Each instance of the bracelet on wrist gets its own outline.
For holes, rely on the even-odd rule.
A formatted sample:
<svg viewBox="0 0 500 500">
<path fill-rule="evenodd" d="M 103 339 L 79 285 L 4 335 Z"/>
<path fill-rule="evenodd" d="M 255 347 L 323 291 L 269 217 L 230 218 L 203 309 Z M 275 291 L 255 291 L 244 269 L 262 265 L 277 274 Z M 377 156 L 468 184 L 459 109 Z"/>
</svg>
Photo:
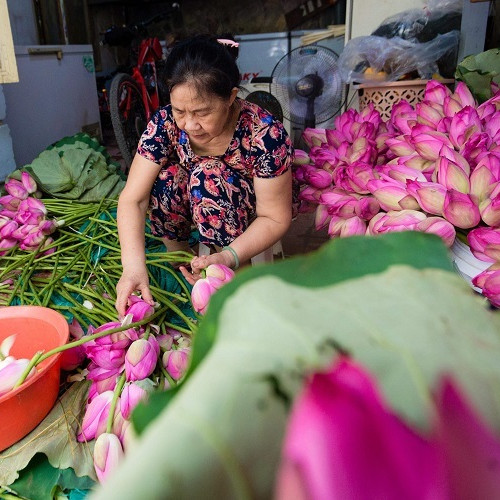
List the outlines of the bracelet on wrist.
<svg viewBox="0 0 500 500">
<path fill-rule="evenodd" d="M 230 246 L 226 246 L 222 248 L 222 251 L 229 251 L 232 255 L 234 259 L 235 263 L 233 269 L 233 270 L 237 270 L 239 266 L 239 259 L 238 255 L 235 250 L 231 247 Z"/>
</svg>

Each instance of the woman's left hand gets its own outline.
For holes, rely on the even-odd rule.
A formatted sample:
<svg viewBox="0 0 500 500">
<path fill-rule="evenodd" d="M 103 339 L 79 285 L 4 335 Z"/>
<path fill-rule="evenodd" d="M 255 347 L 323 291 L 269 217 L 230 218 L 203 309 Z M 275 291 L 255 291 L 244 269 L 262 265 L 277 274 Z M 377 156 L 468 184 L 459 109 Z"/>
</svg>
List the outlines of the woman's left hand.
<svg viewBox="0 0 500 500">
<path fill-rule="evenodd" d="M 190 265 L 191 267 L 191 272 L 184 266 L 179 267 L 179 269 L 187 281 L 192 285 L 198 280 L 202 278 L 201 271 L 212 264 L 221 264 L 230 267 L 233 263 L 231 254 L 227 252 L 219 252 L 214 254 L 201 256 L 193 258 Z"/>
</svg>

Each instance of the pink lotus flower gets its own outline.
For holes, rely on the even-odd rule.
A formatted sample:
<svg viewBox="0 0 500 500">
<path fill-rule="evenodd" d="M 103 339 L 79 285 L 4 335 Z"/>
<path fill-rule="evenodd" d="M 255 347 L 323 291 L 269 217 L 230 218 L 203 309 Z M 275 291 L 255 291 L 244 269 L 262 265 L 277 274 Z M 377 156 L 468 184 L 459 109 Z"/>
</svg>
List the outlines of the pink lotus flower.
<svg viewBox="0 0 500 500">
<path fill-rule="evenodd" d="M 445 98 L 451 95 L 451 91 L 447 86 L 436 80 L 429 80 L 426 85 L 424 93 L 424 100 L 433 104 L 442 105 Z"/>
<path fill-rule="evenodd" d="M 133 381 L 142 380 L 150 376 L 155 369 L 159 353 L 159 345 L 154 335 L 150 335 L 147 340 L 145 339 L 140 339 L 133 342 L 128 349 L 125 358 L 125 365 L 126 381 Z"/>
<path fill-rule="evenodd" d="M 421 124 L 428 125 L 432 127 L 435 131 L 437 128 L 439 123 L 444 116 L 441 103 L 432 103 L 424 99 L 424 100 L 416 105 L 417 122 Z M 441 107 L 441 110 L 438 108 Z"/>
<path fill-rule="evenodd" d="M 425 182 L 411 181 L 407 181 L 407 190 L 417 201 L 422 210 L 428 213 L 436 215 L 442 215 L 445 197 L 447 191 L 445 187 L 438 183 Z"/>
<path fill-rule="evenodd" d="M 301 165 L 308 164 L 310 161 L 309 155 L 303 150 L 299 149 L 295 149 L 295 154 L 293 164 L 296 165 Z"/>
<path fill-rule="evenodd" d="M 467 238 L 470 249 L 473 254 L 477 259 L 487 262 L 495 262 L 495 260 L 500 260 L 500 228 L 480 227 L 472 230 L 468 233 Z"/>
<path fill-rule="evenodd" d="M 479 209 L 468 194 L 465 194 L 452 189 L 449 189 L 446 194 L 443 206 L 443 216 L 455 226 L 464 229 L 475 227 L 480 222 L 480 214 Z"/>
<path fill-rule="evenodd" d="M 113 391 L 116 385 L 117 377 L 122 370 L 122 367 L 116 368 L 111 369 L 103 368 L 91 362 L 88 367 L 88 371 L 87 378 L 93 382 L 92 387 L 95 394 L 101 394 L 107 391 Z"/>
<path fill-rule="evenodd" d="M 325 129 L 310 128 L 306 128 L 303 133 L 303 138 L 305 142 L 309 147 L 316 146 L 321 146 L 321 144 L 326 143 L 326 136 Z"/>
<path fill-rule="evenodd" d="M 399 211 L 388 211 L 387 213 L 381 212 L 371 219 L 368 225 L 367 234 L 372 235 L 381 234 L 390 232 L 410 230 L 416 230 L 417 225 L 422 221 L 426 219 L 426 215 L 419 211 L 413 210 L 403 210 Z"/>
<path fill-rule="evenodd" d="M 37 186 L 36 182 L 33 178 L 28 172 L 24 171 L 21 174 L 21 182 L 28 194 L 32 194 L 36 192 L 37 190 Z"/>
<path fill-rule="evenodd" d="M 26 359 L 16 359 L 10 356 L 0 362 L 0 397 L 12 390 L 28 366 L 30 360 Z M 26 379 L 32 376 L 36 373 L 36 369 L 33 368 Z"/>
<path fill-rule="evenodd" d="M 411 210 L 419 208 L 419 206 L 415 198 L 408 193 L 406 187 L 395 181 L 394 182 L 390 182 L 383 180 L 368 181 L 368 187 L 379 203 L 383 210 L 394 210 L 409 209 Z"/>
<path fill-rule="evenodd" d="M 438 160 L 442 148 L 445 144 L 449 147 L 453 147 L 446 134 L 438 132 L 431 132 L 433 131 L 419 133 L 416 126 L 412 131 L 412 137 L 414 148 L 421 157 L 427 160 Z"/>
<path fill-rule="evenodd" d="M 232 279 L 235 274 L 233 270 L 226 266 L 221 264 L 211 264 L 205 269 L 206 277 L 213 277 L 218 279 L 224 283 L 226 283 Z"/>
<path fill-rule="evenodd" d="M 422 436 L 406 424 L 391 410 L 383 399 L 374 380 L 363 368 L 345 357 L 339 360 L 328 372 L 314 374 L 295 403 L 289 420 L 283 447 L 275 498 L 279 500 L 312 498 L 318 500 L 337 498 L 347 500 L 363 498 L 406 499 L 495 498 L 500 490 L 500 478 L 496 467 L 490 467 L 500 461 L 500 442 L 477 417 L 449 379 L 445 379 L 435 398 L 437 419 L 429 436 Z M 469 467 L 472 461 L 476 467 Z"/>
<path fill-rule="evenodd" d="M 442 157 L 437 160 L 437 182 L 442 185 L 447 189 L 458 191 L 458 192 L 468 194 L 470 190 L 469 176 L 463 169 L 453 162 L 444 157 Z"/>
<path fill-rule="evenodd" d="M 99 394 L 88 404 L 81 426 L 81 430 L 76 439 L 80 442 L 89 441 L 93 439 L 97 436 L 97 431 L 100 424 L 107 421 L 111 402 L 113 398 L 113 391 L 106 391 L 100 394 Z"/>
<path fill-rule="evenodd" d="M 8 194 L 21 200 L 23 200 L 27 198 L 29 194 L 23 183 L 15 179 L 10 179 L 4 184 L 5 189 L 8 193 Z"/>
<path fill-rule="evenodd" d="M 130 305 L 125 312 L 125 316 L 132 314 L 132 322 L 140 321 L 150 316 L 154 313 L 154 306 L 148 303 L 141 298 L 135 295 L 130 295 L 129 300 Z"/>
<path fill-rule="evenodd" d="M 313 187 L 319 189 L 323 189 L 331 185 L 332 179 L 332 174 L 322 169 L 318 169 L 313 167 L 306 170 L 304 177 L 305 182 L 309 184 Z"/>
<path fill-rule="evenodd" d="M 494 227 L 500 226 L 500 182 L 496 184 L 496 185 L 492 193 L 479 204 L 479 208 L 482 220 L 488 225 Z"/>
<path fill-rule="evenodd" d="M 87 357 L 100 367 L 108 370 L 121 369 L 124 365 L 126 350 L 119 347 L 117 348 L 112 344 L 105 345 L 99 344 L 93 340 L 85 343 L 85 350 Z"/>
<path fill-rule="evenodd" d="M 452 94 L 454 99 L 455 99 L 461 104 L 462 108 L 469 106 L 475 108 L 477 107 L 477 103 L 468 87 L 463 81 L 459 81 L 456 85 L 454 93 Z"/>
<path fill-rule="evenodd" d="M 102 483 L 117 467 L 121 461 L 124 455 L 123 449 L 120 440 L 115 434 L 109 433 L 103 433 L 96 440 L 93 453 L 94 457 L 94 466 L 98 480 Z"/>
<path fill-rule="evenodd" d="M 451 247 L 455 240 L 456 234 L 455 227 L 451 223 L 444 219 L 440 217 L 429 217 L 422 221 L 417 224 L 416 229 L 418 231 L 435 234 L 441 238 L 447 247 Z"/>
<path fill-rule="evenodd" d="M 128 419 L 132 412 L 139 402 L 145 400 L 147 396 L 146 390 L 134 383 L 127 383 L 124 387 L 122 393 L 120 397 L 120 408 L 121 414 L 124 419 Z"/>
<path fill-rule="evenodd" d="M 191 300 L 195 311 L 201 314 L 205 313 L 211 297 L 224 283 L 222 280 L 212 276 L 205 277 L 207 278 L 197 280 L 194 285 L 191 292 Z"/>
<path fill-rule="evenodd" d="M 17 246 L 17 240 L 9 238 L 0 238 L 0 256 L 5 255 L 8 251 Z"/>
<path fill-rule="evenodd" d="M 187 370 L 189 362 L 190 352 L 191 352 L 190 348 L 182 348 L 182 349 L 166 351 L 162 357 L 162 361 L 163 365 L 170 376 L 175 380 L 181 379 Z"/>
<path fill-rule="evenodd" d="M 480 119 L 476 109 L 470 106 L 466 106 L 452 117 L 449 129 L 449 136 L 451 142 L 456 149 L 461 149 L 471 136 L 473 133 L 482 131 L 482 127 Z"/>
<path fill-rule="evenodd" d="M 396 129 L 403 134 L 410 134 L 413 127 L 417 121 L 417 116 L 416 112 L 410 104 L 407 101 L 403 100 L 398 103 L 394 105 L 391 110 L 391 114 L 390 123 L 393 124 Z"/>
<path fill-rule="evenodd" d="M 12 195 L 9 195 L 11 194 L 0 197 L 0 206 L 1 206 L 3 210 L 9 211 L 15 213 L 17 210 L 21 201 L 21 199 Z M 4 214 L 10 219 L 12 219 L 12 215 Z"/>
<path fill-rule="evenodd" d="M 3 223 L 3 224 L 0 230 L 0 238 L 3 239 L 11 239 L 13 238 L 12 233 L 19 227 L 18 223 L 12 220 L 7 221 L 9 222 Z"/>
</svg>

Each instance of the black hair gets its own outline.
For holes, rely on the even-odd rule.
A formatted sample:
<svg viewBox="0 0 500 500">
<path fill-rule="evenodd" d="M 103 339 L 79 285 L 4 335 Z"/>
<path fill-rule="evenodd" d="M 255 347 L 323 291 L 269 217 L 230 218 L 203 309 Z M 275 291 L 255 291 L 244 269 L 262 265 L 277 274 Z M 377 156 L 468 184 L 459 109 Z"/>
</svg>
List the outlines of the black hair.
<svg viewBox="0 0 500 500">
<path fill-rule="evenodd" d="M 189 82 L 194 84 L 198 91 L 202 94 L 212 94 L 225 99 L 230 97 L 232 89 L 239 86 L 241 79 L 239 69 L 236 63 L 237 47 L 231 47 L 218 42 L 216 37 L 205 35 L 198 35 L 179 42 L 174 46 L 169 54 L 166 62 L 165 75 L 167 86 L 170 92 L 177 85 Z"/>
</svg>

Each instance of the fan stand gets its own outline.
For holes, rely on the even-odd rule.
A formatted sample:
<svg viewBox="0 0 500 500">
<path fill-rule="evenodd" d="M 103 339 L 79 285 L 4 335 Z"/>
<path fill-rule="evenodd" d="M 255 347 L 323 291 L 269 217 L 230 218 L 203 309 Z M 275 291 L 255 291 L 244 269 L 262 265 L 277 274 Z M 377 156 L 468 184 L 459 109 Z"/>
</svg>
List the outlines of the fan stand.
<svg viewBox="0 0 500 500">
<path fill-rule="evenodd" d="M 306 114 L 304 122 L 304 127 L 307 128 L 315 128 L 316 124 L 316 121 L 314 109 L 314 103 L 315 97 L 312 97 L 307 100 L 307 107 Z"/>
</svg>

